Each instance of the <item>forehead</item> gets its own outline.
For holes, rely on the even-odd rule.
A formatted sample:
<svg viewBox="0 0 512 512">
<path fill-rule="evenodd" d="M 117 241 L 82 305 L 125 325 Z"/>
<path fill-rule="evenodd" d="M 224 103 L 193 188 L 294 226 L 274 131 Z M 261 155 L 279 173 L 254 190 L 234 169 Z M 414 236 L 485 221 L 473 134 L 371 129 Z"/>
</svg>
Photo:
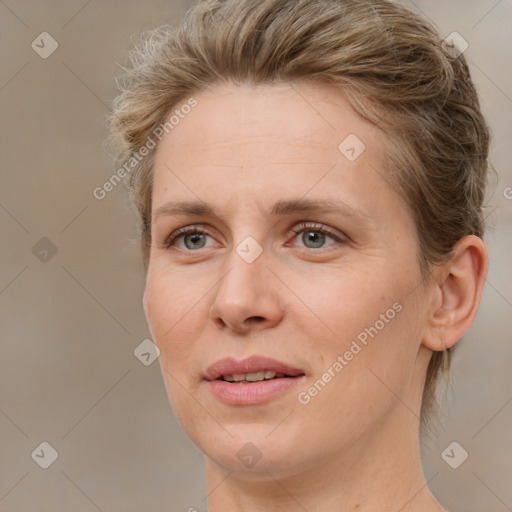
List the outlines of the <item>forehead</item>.
<svg viewBox="0 0 512 512">
<path fill-rule="evenodd" d="M 168 143 L 177 158 L 185 156 L 187 160 L 199 160 L 205 155 L 215 160 L 211 164 L 230 162 L 245 165 L 267 160 L 270 164 L 275 157 L 296 155 L 296 159 L 300 164 L 300 157 L 335 159 L 339 156 L 339 145 L 348 135 L 355 135 L 368 148 L 386 145 L 385 136 L 378 128 L 358 115 L 350 106 L 339 88 L 322 84 L 292 83 L 260 86 L 226 84 L 211 88 L 195 96 L 198 105 L 169 133 Z M 263 146 L 272 151 L 259 152 Z M 245 159 L 249 154 L 253 157 L 250 162 Z M 191 150 L 192 154 L 183 154 Z"/>
<path fill-rule="evenodd" d="M 387 147 L 386 135 L 354 111 L 338 89 L 333 86 L 301 83 L 257 86 L 227 84 L 209 89 L 194 96 L 198 104 L 159 142 L 155 161 L 153 203 L 155 209 L 166 200 L 179 200 L 185 195 L 193 199 L 226 204 L 235 198 L 239 207 L 243 199 L 253 198 L 259 204 L 289 197 L 309 195 L 315 198 L 357 200 L 363 203 L 369 201 L 372 195 L 383 197 L 383 188 L 387 186 L 383 162 Z M 373 196 L 374 207 L 379 206 Z"/>
</svg>

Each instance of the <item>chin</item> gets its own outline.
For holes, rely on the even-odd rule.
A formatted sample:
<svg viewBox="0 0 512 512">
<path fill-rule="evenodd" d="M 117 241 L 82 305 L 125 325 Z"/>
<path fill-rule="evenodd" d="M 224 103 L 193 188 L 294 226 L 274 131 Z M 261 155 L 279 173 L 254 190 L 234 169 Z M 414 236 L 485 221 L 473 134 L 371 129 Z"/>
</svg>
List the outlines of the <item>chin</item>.
<svg viewBox="0 0 512 512">
<path fill-rule="evenodd" d="M 276 453 L 265 450 L 260 455 L 261 458 L 256 457 L 254 461 L 250 462 L 247 453 L 240 461 L 236 452 L 222 453 L 217 451 L 214 453 L 206 453 L 206 457 L 214 464 L 227 472 L 236 474 L 239 478 L 252 481 L 267 481 L 271 478 L 285 478 L 293 475 L 297 470 L 298 463 L 289 458 L 289 453 Z M 248 453 L 255 449 L 251 448 L 245 451 Z"/>
<path fill-rule="evenodd" d="M 231 435 L 224 431 L 220 437 L 206 439 L 202 436 L 199 442 L 194 441 L 197 447 L 215 464 L 228 472 L 233 472 L 251 480 L 269 480 L 269 472 L 273 476 L 279 475 L 288 476 L 292 474 L 292 468 L 297 468 L 301 461 L 295 459 L 299 454 L 297 447 L 303 446 L 284 430 L 279 433 L 275 431 L 269 435 L 272 430 L 268 425 L 242 424 L 238 425 L 230 425 L 227 429 Z"/>
</svg>

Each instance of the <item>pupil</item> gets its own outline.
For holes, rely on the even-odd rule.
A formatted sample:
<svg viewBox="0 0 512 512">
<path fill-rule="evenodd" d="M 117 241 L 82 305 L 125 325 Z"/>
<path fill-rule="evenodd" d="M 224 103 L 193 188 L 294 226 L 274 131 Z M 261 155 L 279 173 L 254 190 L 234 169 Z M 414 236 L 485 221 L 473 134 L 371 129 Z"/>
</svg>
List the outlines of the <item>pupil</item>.
<svg viewBox="0 0 512 512">
<path fill-rule="evenodd" d="M 308 231 L 310 232 L 304 232 L 303 237 L 302 235 L 303 241 L 307 247 L 311 247 L 307 244 L 310 242 L 317 245 L 313 245 L 313 247 L 318 247 L 322 246 L 325 241 L 325 235 L 326 234 L 313 231 Z"/>
<path fill-rule="evenodd" d="M 188 249 L 197 248 L 202 248 L 204 245 L 204 241 L 203 239 L 203 244 L 198 246 L 196 243 L 200 238 L 205 236 L 201 233 L 193 233 L 195 234 L 190 234 L 184 237 L 184 241 L 186 246 Z M 192 240 L 192 246 L 191 248 L 187 242 L 187 239 Z"/>
</svg>

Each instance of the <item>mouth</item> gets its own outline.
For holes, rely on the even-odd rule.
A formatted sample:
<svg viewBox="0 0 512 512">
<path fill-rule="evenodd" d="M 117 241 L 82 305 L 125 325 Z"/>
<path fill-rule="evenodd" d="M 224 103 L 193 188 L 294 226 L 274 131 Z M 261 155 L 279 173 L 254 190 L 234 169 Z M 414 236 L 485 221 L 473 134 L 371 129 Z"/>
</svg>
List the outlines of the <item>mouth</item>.
<svg viewBox="0 0 512 512">
<path fill-rule="evenodd" d="M 228 382 L 239 384 L 246 384 L 254 382 L 258 382 L 276 379 L 285 378 L 292 378 L 303 375 L 305 374 L 297 375 L 287 375 L 281 372 L 278 373 L 274 371 L 270 370 L 266 370 L 262 371 L 243 374 L 224 375 L 215 380 L 222 380 Z"/>
<path fill-rule="evenodd" d="M 279 361 L 261 356 L 254 356 L 240 361 L 229 358 L 219 360 L 207 369 L 205 379 L 209 385 L 211 391 L 215 397 L 225 403 L 232 405 L 254 405 L 268 402 L 304 381 L 307 376 L 304 371 Z"/>
<path fill-rule="evenodd" d="M 286 363 L 267 357 L 254 355 L 239 361 L 230 357 L 221 359 L 209 366 L 205 373 L 205 379 L 211 381 L 221 379 L 230 382 L 256 382 L 264 380 L 269 380 L 277 378 L 291 378 L 304 375 L 306 374 L 302 369 L 294 367 Z"/>
</svg>

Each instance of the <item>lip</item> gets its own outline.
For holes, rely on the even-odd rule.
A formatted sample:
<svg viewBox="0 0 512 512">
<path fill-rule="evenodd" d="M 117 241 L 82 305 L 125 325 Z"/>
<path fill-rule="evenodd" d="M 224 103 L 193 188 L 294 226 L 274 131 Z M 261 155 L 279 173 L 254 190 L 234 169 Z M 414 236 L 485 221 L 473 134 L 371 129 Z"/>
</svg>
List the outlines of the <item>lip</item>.
<svg viewBox="0 0 512 512">
<path fill-rule="evenodd" d="M 205 378 L 212 394 L 221 401 L 230 405 L 255 405 L 267 402 L 298 385 L 306 379 L 305 372 L 302 370 L 271 358 L 260 356 L 252 356 L 246 359 L 238 361 L 232 358 L 221 359 L 208 367 Z M 247 383 L 233 383 L 218 379 L 224 375 L 243 374 L 257 372 L 263 370 L 269 370 L 285 374 L 291 377 L 286 377 Z"/>
<path fill-rule="evenodd" d="M 277 373 L 283 373 L 287 375 L 294 376 L 304 375 L 305 373 L 302 369 L 296 368 L 271 358 L 255 355 L 238 361 L 233 358 L 225 358 L 217 361 L 208 367 L 205 374 L 206 380 L 213 381 L 224 375 L 243 374 L 257 372 L 265 370 L 275 371 Z"/>
</svg>

